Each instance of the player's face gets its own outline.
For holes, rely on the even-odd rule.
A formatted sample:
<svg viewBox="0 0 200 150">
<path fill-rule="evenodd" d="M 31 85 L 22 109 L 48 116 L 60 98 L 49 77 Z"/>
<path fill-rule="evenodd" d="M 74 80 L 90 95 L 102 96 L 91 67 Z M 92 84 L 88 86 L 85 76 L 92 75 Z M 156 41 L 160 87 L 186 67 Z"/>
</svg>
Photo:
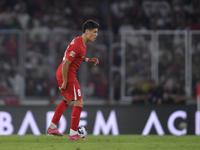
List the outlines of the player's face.
<svg viewBox="0 0 200 150">
<path fill-rule="evenodd" d="M 98 28 L 96 28 L 92 30 L 88 30 L 88 34 L 87 35 L 88 41 L 92 41 L 92 42 L 97 38 L 98 34 Z"/>
</svg>

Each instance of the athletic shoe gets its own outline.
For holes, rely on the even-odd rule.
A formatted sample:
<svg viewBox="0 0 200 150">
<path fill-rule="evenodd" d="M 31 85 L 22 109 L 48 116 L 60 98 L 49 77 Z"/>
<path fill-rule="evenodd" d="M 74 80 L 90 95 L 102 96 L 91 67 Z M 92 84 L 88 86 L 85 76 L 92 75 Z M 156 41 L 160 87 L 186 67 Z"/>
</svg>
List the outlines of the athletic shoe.
<svg viewBox="0 0 200 150">
<path fill-rule="evenodd" d="M 87 140 L 83 138 L 82 138 L 77 134 L 72 136 L 69 135 L 68 140 Z"/>
<path fill-rule="evenodd" d="M 57 136 L 63 136 L 63 134 L 59 132 L 57 128 L 53 129 L 49 128 L 48 127 L 47 134 Z"/>
</svg>

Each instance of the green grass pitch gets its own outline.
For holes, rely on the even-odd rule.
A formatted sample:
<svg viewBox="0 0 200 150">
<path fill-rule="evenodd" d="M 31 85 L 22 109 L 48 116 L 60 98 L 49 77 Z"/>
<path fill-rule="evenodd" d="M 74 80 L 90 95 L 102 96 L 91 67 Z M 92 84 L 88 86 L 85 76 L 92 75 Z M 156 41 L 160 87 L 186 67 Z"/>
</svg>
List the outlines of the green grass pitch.
<svg viewBox="0 0 200 150">
<path fill-rule="evenodd" d="M 68 135 L 64 135 L 63 137 L 57 137 L 45 135 L 36 136 L 32 135 L 26 135 L 22 136 L 16 135 L 10 135 L 8 136 L 0 136 L 0 150 L 195 150 L 200 149 L 200 136 L 194 136 L 190 135 L 184 136 L 177 136 L 167 135 L 163 136 L 153 135 L 144 136 L 138 135 L 124 135 L 114 136 L 110 135 L 106 136 L 101 135 L 99 136 L 87 135 L 86 137 L 87 141 L 68 141 Z"/>
</svg>

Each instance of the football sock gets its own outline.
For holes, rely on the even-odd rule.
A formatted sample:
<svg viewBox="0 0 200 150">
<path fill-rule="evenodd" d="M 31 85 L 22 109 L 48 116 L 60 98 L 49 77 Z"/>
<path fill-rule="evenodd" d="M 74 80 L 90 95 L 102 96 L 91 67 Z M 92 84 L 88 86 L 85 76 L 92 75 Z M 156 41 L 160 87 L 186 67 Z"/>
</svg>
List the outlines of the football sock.
<svg viewBox="0 0 200 150">
<path fill-rule="evenodd" d="M 77 134 L 78 127 L 80 119 L 80 115 L 83 108 L 79 106 L 73 106 L 73 108 L 71 116 L 71 121 L 70 134 L 71 136 Z M 76 132 L 73 132 L 74 131 Z"/>
<path fill-rule="evenodd" d="M 64 102 L 64 99 L 57 107 L 54 114 L 52 121 L 52 124 L 53 122 L 56 126 L 57 127 L 59 121 L 62 115 L 65 110 L 69 105 L 68 104 Z"/>
<path fill-rule="evenodd" d="M 52 121 L 49 127 L 52 129 L 53 129 L 57 128 L 57 124 L 56 126 Z"/>
<path fill-rule="evenodd" d="M 72 136 L 78 134 L 78 132 L 73 130 L 74 129 L 70 129 L 70 136 Z"/>
</svg>

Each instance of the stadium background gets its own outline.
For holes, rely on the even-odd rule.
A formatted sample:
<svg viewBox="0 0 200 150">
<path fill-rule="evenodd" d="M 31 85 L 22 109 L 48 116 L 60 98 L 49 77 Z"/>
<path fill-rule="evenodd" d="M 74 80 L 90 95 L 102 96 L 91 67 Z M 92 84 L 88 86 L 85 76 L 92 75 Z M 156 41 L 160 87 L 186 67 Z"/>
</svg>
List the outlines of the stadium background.
<svg viewBox="0 0 200 150">
<path fill-rule="evenodd" d="M 92 111 L 93 105 L 98 105 L 100 110 L 111 112 L 114 108 L 120 113 L 123 109 L 132 109 L 137 111 L 133 112 L 133 116 L 137 113 L 141 114 L 146 112 L 149 116 L 151 111 L 147 113 L 146 107 L 151 110 L 177 108 L 177 110 L 188 110 L 190 107 L 196 109 L 196 101 L 195 97 L 197 84 L 200 78 L 199 60 L 200 44 L 199 40 L 200 32 L 200 21 L 198 17 L 200 13 L 200 4 L 198 0 L 162 0 L 156 1 L 106 0 L 71 0 L 67 1 L 63 0 L 29 0 L 25 1 L 21 0 L 2 0 L 0 3 L 0 103 L 2 106 L 0 108 L 2 123 L 0 128 L 4 129 L 3 119 L 5 121 L 4 112 L 11 113 L 11 117 L 18 112 L 21 107 L 26 110 L 34 111 L 33 106 L 43 107 L 46 111 L 53 111 L 62 98 L 59 92 L 55 78 L 55 72 L 62 59 L 64 51 L 71 40 L 76 36 L 81 34 L 81 26 L 85 20 L 90 19 L 97 21 L 100 25 L 99 36 L 94 43 L 88 43 L 87 57 L 96 57 L 101 61 L 97 68 L 83 62 L 77 74 L 80 83 L 85 104 L 88 112 Z M 133 95 L 132 92 L 140 82 L 143 93 L 147 95 L 152 80 L 154 80 L 157 87 L 162 86 L 167 83 L 171 91 L 175 83 L 179 82 L 184 90 L 187 100 L 183 105 L 173 103 L 169 105 L 164 104 L 152 106 L 147 99 L 142 106 L 132 106 Z M 186 119 L 181 120 L 187 122 L 189 134 L 195 134 L 194 130 L 195 126 L 195 113 L 190 112 Z M 92 127 L 88 124 L 88 129 L 92 135 Z M 162 111 L 155 111 L 162 117 Z M 166 124 L 167 117 L 161 124 Z M 123 108 L 122 110 L 118 110 L 119 105 Z M 26 111 L 19 115 L 25 116 Z M 128 134 L 125 130 L 122 134 Z M 14 124 L 14 126 L 19 126 L 19 124 Z M 138 120 L 132 120 L 134 123 Z"/>
</svg>

